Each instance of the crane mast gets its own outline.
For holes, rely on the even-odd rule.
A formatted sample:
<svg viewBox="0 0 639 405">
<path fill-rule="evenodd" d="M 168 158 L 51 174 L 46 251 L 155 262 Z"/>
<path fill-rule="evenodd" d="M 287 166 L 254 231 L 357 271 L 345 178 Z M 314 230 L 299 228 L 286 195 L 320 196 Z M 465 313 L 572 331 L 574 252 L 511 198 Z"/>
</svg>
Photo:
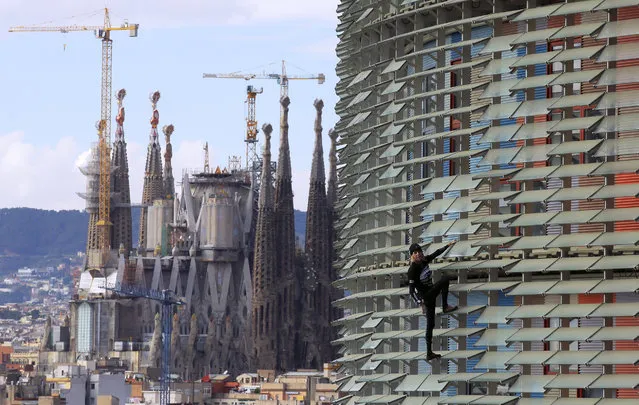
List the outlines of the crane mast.
<svg viewBox="0 0 639 405">
<path fill-rule="evenodd" d="M 256 117 L 256 98 L 257 94 L 261 94 L 263 91 L 262 87 L 258 89 L 250 84 L 247 88 L 247 116 L 246 120 L 247 124 L 247 129 L 245 143 L 246 141 L 246 161 L 248 170 L 252 172 L 254 176 L 253 180 L 256 180 L 255 176 L 260 170 L 260 159 L 257 153 L 257 143 L 258 125 Z"/>
<path fill-rule="evenodd" d="M 98 220 L 96 224 L 98 236 L 99 257 L 97 263 L 89 257 L 89 265 L 103 270 L 107 264 L 111 248 L 110 243 L 110 229 L 111 223 L 110 219 L 111 169 L 111 107 L 112 85 L 112 48 L 111 31 L 129 31 L 129 36 L 137 37 L 139 25 L 126 22 L 119 27 L 111 27 L 109 8 L 104 8 L 104 21 L 102 26 L 84 26 L 80 25 L 39 27 L 35 26 L 18 26 L 9 28 L 9 32 L 63 32 L 61 33 L 92 31 L 96 32 L 96 37 L 102 40 L 100 119 L 97 124 L 98 135 L 99 177 L 98 204 Z"/>
<path fill-rule="evenodd" d="M 169 405 L 170 401 L 170 373 L 171 345 L 172 323 L 173 307 L 183 305 L 184 301 L 178 297 L 170 290 L 162 290 L 162 291 L 147 289 L 143 287 L 118 283 L 105 286 L 106 290 L 125 297 L 149 299 L 160 303 L 162 307 L 161 319 L 162 335 L 162 356 L 161 360 L 162 368 L 162 375 L 160 383 L 160 405 Z"/>
<path fill-rule="evenodd" d="M 110 253 L 111 248 L 110 243 L 110 232 L 112 224 L 110 219 L 111 169 L 110 165 L 111 147 L 111 105 L 112 83 L 112 41 L 110 38 L 110 32 L 107 28 L 97 34 L 102 36 L 102 59 L 101 82 L 101 114 L 98 133 L 99 139 L 99 197 L 98 220 L 96 224 L 98 228 L 98 238 L 100 250 L 100 257 L 99 268 L 102 269 L 106 267 Z M 107 8 L 105 9 L 104 26 L 110 28 L 110 20 Z"/>
</svg>

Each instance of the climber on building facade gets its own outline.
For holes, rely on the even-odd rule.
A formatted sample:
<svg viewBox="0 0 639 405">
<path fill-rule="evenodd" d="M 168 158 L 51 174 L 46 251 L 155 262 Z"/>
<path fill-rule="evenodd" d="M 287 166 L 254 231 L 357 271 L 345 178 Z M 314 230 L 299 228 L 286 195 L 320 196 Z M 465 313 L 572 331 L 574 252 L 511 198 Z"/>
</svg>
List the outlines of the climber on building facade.
<svg viewBox="0 0 639 405">
<path fill-rule="evenodd" d="M 437 296 L 441 294 L 442 298 L 442 307 L 443 313 L 447 313 L 457 310 L 458 306 L 448 306 L 448 293 L 450 280 L 449 276 L 443 275 L 437 282 L 433 283 L 432 276 L 432 271 L 429 266 L 432 261 L 443 253 L 450 247 L 455 244 L 455 241 L 451 241 L 443 247 L 426 256 L 423 253 L 421 246 L 417 243 L 413 243 L 409 249 L 411 263 L 408 270 L 409 292 L 414 302 L 420 305 L 422 309 L 422 313 L 426 315 L 426 337 L 427 359 L 428 361 L 442 357 L 432 351 L 432 341 L 435 318 L 435 312 Z"/>
</svg>

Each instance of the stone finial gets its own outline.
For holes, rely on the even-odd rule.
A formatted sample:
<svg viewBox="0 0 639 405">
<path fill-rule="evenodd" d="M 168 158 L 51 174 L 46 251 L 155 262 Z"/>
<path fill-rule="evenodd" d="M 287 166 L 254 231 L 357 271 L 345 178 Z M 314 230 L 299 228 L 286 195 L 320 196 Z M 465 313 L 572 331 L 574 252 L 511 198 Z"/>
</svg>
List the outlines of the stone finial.
<svg viewBox="0 0 639 405">
<path fill-rule="evenodd" d="M 272 131 L 273 129 L 271 124 L 264 124 L 262 128 L 264 135 L 265 139 L 265 143 L 263 155 L 264 155 L 262 172 L 263 180 L 265 177 L 263 176 L 268 175 L 270 178 L 270 169 L 271 147 L 271 143 Z M 268 158 L 268 164 L 266 163 Z"/>
<path fill-rule="evenodd" d="M 290 104 L 290 98 L 287 96 L 282 96 L 280 100 L 280 103 L 282 107 L 287 108 Z"/>
<path fill-rule="evenodd" d="M 265 135 L 266 140 L 269 142 L 270 142 L 272 131 L 272 125 L 267 123 L 262 126 L 262 130 Z"/>
<path fill-rule="evenodd" d="M 152 104 L 152 108 L 155 109 L 156 109 L 156 107 L 161 95 L 159 91 L 154 91 L 156 92 L 151 93 L 149 97 L 150 100 Z"/>
<path fill-rule="evenodd" d="M 330 129 L 328 133 L 329 138 L 334 142 L 336 142 L 338 137 L 338 133 L 333 129 Z"/>
<path fill-rule="evenodd" d="M 264 207 L 268 206 L 272 208 L 272 196 L 271 161 L 271 150 L 272 124 L 263 124 L 262 129 L 264 134 L 265 142 L 263 154 L 261 183 L 260 188 L 258 207 Z"/>
<path fill-rule="evenodd" d="M 117 97 L 118 109 L 118 113 L 116 117 L 116 123 L 121 126 L 124 122 L 125 118 L 125 111 L 123 105 L 123 100 L 126 95 L 126 91 L 122 88 L 118 93 Z"/>
<path fill-rule="evenodd" d="M 312 159 L 311 176 L 310 178 L 311 182 L 316 181 L 325 181 L 324 163 L 323 159 L 322 136 L 322 126 L 321 126 L 323 102 L 321 99 L 317 99 L 313 102 L 316 109 L 316 116 L 314 128 L 315 132 L 315 145 Z"/>
<path fill-rule="evenodd" d="M 158 135 L 156 130 L 159 122 L 159 113 L 157 109 L 157 103 L 160 98 L 160 93 L 157 91 L 150 95 L 150 99 L 152 106 L 152 111 L 153 109 L 152 116 L 150 122 L 152 128 L 151 133 L 151 140 L 157 143 L 157 137 Z"/>
<path fill-rule="evenodd" d="M 171 135 L 173 134 L 174 130 L 174 125 L 172 124 L 170 124 L 163 127 L 163 132 L 165 135 L 165 140 L 168 145 L 171 141 Z"/>
<path fill-rule="evenodd" d="M 277 180 L 282 181 L 290 181 L 292 174 L 290 158 L 290 151 L 288 131 L 289 130 L 288 117 L 288 107 L 290 104 L 290 98 L 286 96 L 280 99 L 282 110 L 280 125 L 280 140 L 278 161 L 277 170 Z"/>
<path fill-rule="evenodd" d="M 115 119 L 117 126 L 115 136 L 116 134 L 116 140 L 123 140 L 124 135 L 123 124 L 125 120 L 125 110 L 123 106 L 123 101 L 126 95 L 126 89 L 122 89 L 118 91 L 117 96 L 118 112 Z"/>
<path fill-rule="evenodd" d="M 172 170 L 172 150 L 171 137 L 174 131 L 174 126 L 170 124 L 163 127 L 163 132 L 165 136 L 165 140 L 166 144 L 164 156 L 164 174 L 163 178 L 164 184 L 164 193 L 167 199 L 171 199 L 174 198 L 175 191 L 174 188 L 174 182 Z"/>
<path fill-rule="evenodd" d="M 121 104 L 126 95 L 127 94 L 125 89 L 120 89 L 117 93 L 116 97 L 118 101 L 118 104 Z"/>
</svg>

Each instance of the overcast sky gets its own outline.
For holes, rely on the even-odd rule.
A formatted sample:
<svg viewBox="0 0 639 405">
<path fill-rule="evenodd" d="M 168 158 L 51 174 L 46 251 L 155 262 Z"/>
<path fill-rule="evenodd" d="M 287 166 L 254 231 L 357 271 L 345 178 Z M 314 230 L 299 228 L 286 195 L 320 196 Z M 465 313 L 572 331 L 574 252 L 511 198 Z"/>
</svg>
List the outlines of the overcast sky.
<svg viewBox="0 0 639 405">
<path fill-rule="evenodd" d="M 0 10 L 0 207 L 30 207 L 50 209 L 82 209 L 85 203 L 75 193 L 85 189 L 84 178 L 75 167 L 97 137 L 95 125 L 100 113 L 100 43 L 91 32 L 55 33 L 8 33 L 8 27 L 16 25 L 101 25 L 104 4 L 110 6 L 112 26 L 127 21 L 140 24 L 139 38 L 131 38 L 124 32 L 113 33 L 113 90 L 127 89 L 125 133 L 128 145 L 132 201 L 140 201 L 151 114 L 149 94 L 158 89 L 162 94 L 159 102 L 160 126 L 174 123 L 173 148 L 174 177 L 179 178 L 183 168 L 203 167 L 203 143 L 208 140 L 212 166 L 226 166 L 229 155 L 244 155 L 246 81 L 240 80 L 202 79 L 202 73 L 251 72 L 280 73 L 282 59 L 286 60 L 289 75 L 326 74 L 327 80 L 322 86 L 313 81 L 295 81 L 290 84 L 291 107 L 289 117 L 295 203 L 297 209 L 306 210 L 313 141 L 314 98 L 324 99 L 324 151 L 329 151 L 328 131 L 336 122 L 334 89 L 337 79 L 335 74 L 336 14 L 337 0 L 234 0 L 135 0 L 1 0 Z M 266 122 L 272 123 L 275 131 L 272 146 L 275 156 L 279 145 L 279 86 L 274 79 L 250 82 L 265 90 L 257 99 L 257 118 L 260 126 Z M 118 110 L 113 100 L 113 118 Z"/>
</svg>

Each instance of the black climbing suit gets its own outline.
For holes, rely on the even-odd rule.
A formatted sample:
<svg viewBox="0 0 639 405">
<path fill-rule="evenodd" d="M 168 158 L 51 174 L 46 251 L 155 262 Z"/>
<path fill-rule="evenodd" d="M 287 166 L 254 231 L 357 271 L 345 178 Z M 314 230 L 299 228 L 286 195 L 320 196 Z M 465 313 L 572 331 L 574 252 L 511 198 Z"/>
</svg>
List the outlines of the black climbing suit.
<svg viewBox="0 0 639 405">
<path fill-rule="evenodd" d="M 441 292 L 442 298 L 442 308 L 444 309 L 449 305 L 447 303 L 450 278 L 444 274 L 439 281 L 433 284 L 432 279 L 432 272 L 428 265 L 437 257 L 446 251 L 449 246 L 445 246 L 428 255 L 425 255 L 423 260 L 420 263 L 412 262 L 408 270 L 409 289 L 410 297 L 418 304 L 424 304 L 426 308 L 426 318 L 427 322 L 426 329 L 426 343 L 427 353 L 432 352 L 432 341 L 435 318 L 436 298 Z"/>
</svg>

